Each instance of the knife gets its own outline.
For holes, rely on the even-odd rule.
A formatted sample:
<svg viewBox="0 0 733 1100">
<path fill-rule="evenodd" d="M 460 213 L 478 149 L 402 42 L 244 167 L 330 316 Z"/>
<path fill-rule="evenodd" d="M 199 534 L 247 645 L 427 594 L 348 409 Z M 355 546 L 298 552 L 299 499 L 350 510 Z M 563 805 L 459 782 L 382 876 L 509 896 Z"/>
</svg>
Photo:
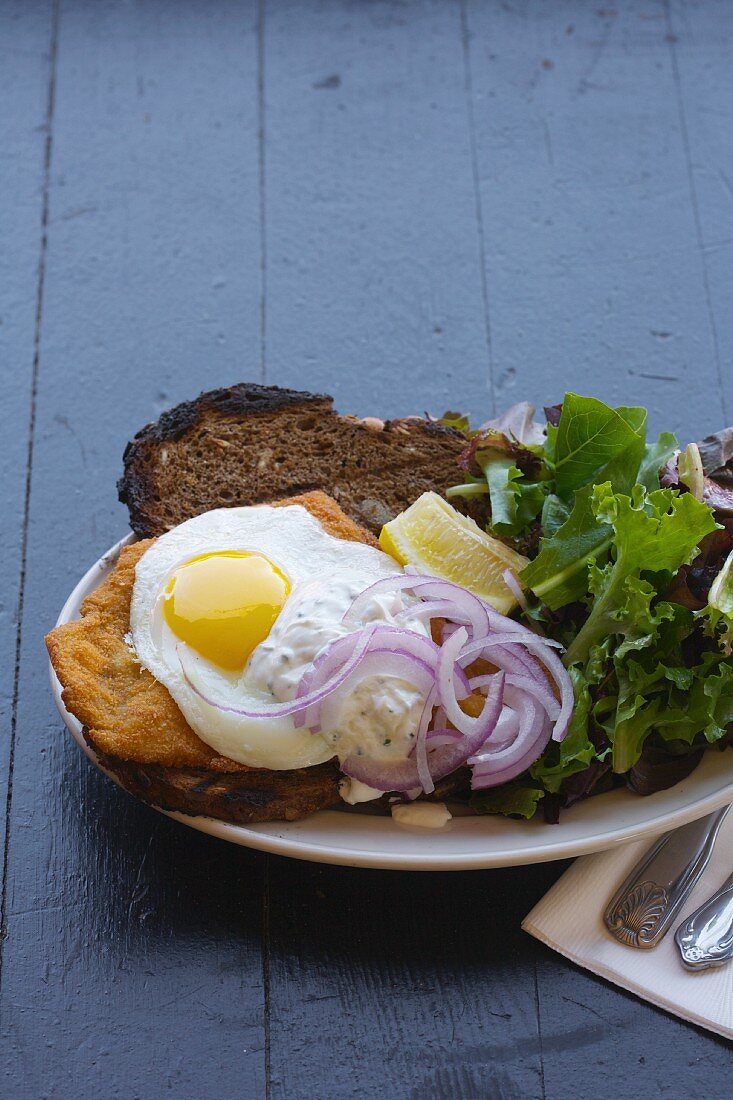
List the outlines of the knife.
<svg viewBox="0 0 733 1100">
<path fill-rule="evenodd" d="M 721 824 L 730 806 L 664 835 L 643 856 L 610 900 L 604 914 L 604 923 L 610 934 L 623 944 L 640 949 L 652 949 L 663 938 L 708 862 Z"/>
<path fill-rule="evenodd" d="M 680 925 L 675 934 L 675 939 L 681 955 L 681 961 L 688 969 L 696 971 L 724 965 L 733 957 L 733 875 L 731 875 L 715 894 L 705 902 Z"/>
</svg>

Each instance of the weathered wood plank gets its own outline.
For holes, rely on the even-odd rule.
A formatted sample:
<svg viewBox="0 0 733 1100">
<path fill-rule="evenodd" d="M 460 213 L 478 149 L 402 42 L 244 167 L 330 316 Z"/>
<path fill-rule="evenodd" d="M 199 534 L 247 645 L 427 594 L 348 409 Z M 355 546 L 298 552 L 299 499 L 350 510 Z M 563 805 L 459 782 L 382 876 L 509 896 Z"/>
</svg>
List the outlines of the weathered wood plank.
<svg viewBox="0 0 733 1100">
<path fill-rule="evenodd" d="M 273 1098 L 410 1096 L 416 1100 L 433 1100 L 437 1097 L 541 1097 L 540 1043 L 535 1014 L 534 961 L 540 948 L 518 930 L 523 915 L 549 886 L 561 869 L 553 866 L 455 875 L 375 872 L 291 864 L 272 860 L 270 895 L 271 969 L 271 1061 Z"/>
<path fill-rule="evenodd" d="M 232 381 L 258 359 L 260 278 L 257 196 L 256 39 L 254 10 L 239 3 L 138 5 L 89 2 L 62 6 L 46 286 L 42 324 L 38 407 L 8 878 L 8 933 L 5 946 L 2 1076 L 25 1096 L 133 1096 L 155 1100 L 168 1089 L 183 1097 L 260 1095 L 264 1084 L 260 861 L 255 855 L 197 836 L 131 801 L 91 768 L 65 734 L 49 696 L 42 636 L 82 569 L 126 529 L 126 516 L 114 497 L 124 440 L 162 407 L 203 387 Z"/>
<path fill-rule="evenodd" d="M 341 0 L 281 0 L 267 6 L 265 21 L 265 84 L 267 287 L 266 359 L 269 379 L 333 391 L 344 411 L 412 413 L 463 405 L 484 409 L 491 403 L 458 8 L 444 1 L 356 4 Z"/>
<path fill-rule="evenodd" d="M 112 488 L 123 443 L 137 426 L 195 390 L 259 375 L 264 359 L 272 381 L 333 390 L 344 408 L 393 414 L 460 404 L 478 415 L 489 406 L 487 304 L 499 405 L 526 395 L 545 402 L 569 386 L 651 404 L 656 423 L 690 436 L 720 423 L 715 347 L 726 385 L 730 343 L 727 208 L 730 14 L 725 5 L 673 6 L 669 31 L 662 5 L 595 10 L 584 5 L 470 5 L 447 3 L 354 5 L 336 0 L 269 4 L 258 31 L 256 11 L 240 4 L 73 2 L 64 5 L 22 661 L 4 992 L 4 1079 L 23 1082 L 21 1095 L 182 1096 L 317 1096 L 584 1097 L 644 1089 L 660 1095 L 726 1096 L 729 1048 L 571 967 L 518 932 L 519 921 L 559 872 L 558 866 L 455 876 L 390 875 L 272 861 L 263 912 L 260 857 L 208 841 L 141 808 L 103 782 L 62 735 L 46 690 L 41 636 L 80 570 L 125 528 Z M 37 210 L 44 133 L 32 147 L 25 125 L 45 89 L 40 51 L 25 39 L 47 8 L 8 5 L 24 19 L 7 30 L 12 90 L 27 93 L 9 124 L 20 133 L 11 234 L 13 268 L 2 283 L 13 290 L 10 365 L 17 370 L 33 316 L 36 260 L 23 229 Z M 23 470 L 23 435 L 0 434 L 0 472 Z M 479 196 L 489 300 L 483 301 L 475 197 Z M 0 481 L 15 517 L 23 490 Z M 2 569 L 17 578 L 19 539 Z M 265 989 L 272 1000 L 269 1029 L 262 1025 Z M 27 414 L 28 386 L 12 397 Z M 258 67 L 258 34 L 268 47 Z M 258 75 L 267 94 L 258 110 Z"/>
<path fill-rule="evenodd" d="M 538 960 L 538 982 L 543 1038 L 545 1094 L 548 1100 L 585 1100 L 589 1097 L 612 1097 L 624 1092 L 673 1098 L 683 1095 L 698 1100 L 728 1096 L 730 1089 L 730 1073 L 733 1062 L 730 1044 L 655 1008 L 576 967 L 543 947 Z"/>
<path fill-rule="evenodd" d="M 3 182 L 3 201 L 0 207 L 0 366 L 2 397 L 0 404 L 0 515 L 2 519 L 2 562 L 0 566 L 0 727 L 5 732 L 0 741 L 0 877 L 4 867 L 7 794 L 11 774 L 16 715 L 16 659 L 22 583 L 29 436 L 36 350 L 36 324 L 42 256 L 45 165 L 53 25 L 51 1 L 29 8 L 19 0 L 0 7 L 0 102 L 13 104 L 12 110 L 0 111 L 0 176 Z"/>
<path fill-rule="evenodd" d="M 663 7 L 659 4 L 585 5 L 576 1 L 488 5 L 466 1 L 480 182 L 498 401 L 531 398 L 541 404 L 559 399 L 566 388 L 593 392 L 612 401 L 648 405 L 654 428 L 669 427 L 688 440 L 721 425 L 720 393 L 693 208 Z"/>
<path fill-rule="evenodd" d="M 266 6 L 265 90 L 267 253 L 267 373 L 270 381 L 333 391 L 342 410 L 389 415 L 462 406 L 484 415 L 491 401 L 459 8 L 445 3 L 354 5 L 333 0 L 316 6 L 295 0 Z M 270 1029 L 269 1056 L 272 1096 L 293 1100 L 332 1095 L 376 1097 L 387 1093 L 419 1097 L 542 1094 L 532 946 L 516 933 L 522 909 L 541 893 L 533 878 L 519 873 L 444 878 L 343 871 L 272 861 L 269 895 Z M 496 895 L 513 900 L 494 913 Z M 493 935 L 483 934 L 490 909 Z"/>
<path fill-rule="evenodd" d="M 733 416 L 733 320 L 730 309 L 733 292 L 733 79 L 731 72 L 731 51 L 733 47 L 733 21 L 729 5 L 712 0 L 705 3 L 666 4 L 667 38 L 675 81 L 680 122 L 688 168 L 697 240 L 701 254 L 714 357 L 722 389 L 724 414 L 727 424 Z"/>
<path fill-rule="evenodd" d="M 572 3 L 468 5 L 467 18 L 497 390 L 500 402 L 530 397 L 542 405 L 570 387 L 621 402 L 647 404 L 654 428 L 671 427 L 687 440 L 722 425 L 721 394 L 671 53 L 663 6 L 598 7 Z M 729 1054 L 725 1046 L 622 993 L 545 951 L 537 968 L 546 1097 L 605 1095 L 623 1079 L 638 1088 L 674 1095 L 684 1081 L 685 1091 L 700 1097 L 724 1091 Z M 689 1067 L 704 1050 L 707 1080 L 699 1081 Z M 725 72 L 729 100 L 731 75 Z"/>
</svg>

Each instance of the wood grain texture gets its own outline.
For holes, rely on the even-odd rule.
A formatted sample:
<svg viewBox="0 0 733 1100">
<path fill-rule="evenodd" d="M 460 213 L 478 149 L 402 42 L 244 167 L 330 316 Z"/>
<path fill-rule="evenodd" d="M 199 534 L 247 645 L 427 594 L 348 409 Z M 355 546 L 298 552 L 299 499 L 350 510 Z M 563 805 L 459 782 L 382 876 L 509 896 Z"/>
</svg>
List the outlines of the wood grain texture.
<svg viewBox="0 0 733 1100">
<path fill-rule="evenodd" d="M 44 207 L 53 27 L 51 2 L 37 5 L 27 14 L 20 0 L 0 7 L 0 101 L 13 104 L 12 111 L 0 111 L 0 169 L 4 199 L 0 207 L 0 353 L 0 515 L 2 519 L 2 553 L 0 603 L 0 726 L 5 734 L 0 741 L 0 877 L 3 884 L 0 923 L 4 929 L 4 875 L 8 785 L 11 780 L 17 715 L 18 641 L 24 583 L 26 513 L 29 493 L 28 466 L 37 347 L 40 280 L 44 249 Z"/>
<path fill-rule="evenodd" d="M 725 3 L 711 1 L 705 4 L 665 3 L 667 39 L 675 83 L 680 124 L 689 176 L 689 184 L 709 317 L 712 350 L 722 389 L 722 409 L 726 423 L 733 412 L 733 329 L 729 317 L 730 303 L 733 298 L 733 113 L 731 106 L 730 61 L 733 44 L 733 29 Z"/>
<path fill-rule="evenodd" d="M 345 0 L 280 0 L 266 6 L 264 27 L 265 79 L 267 290 L 266 361 L 269 381 L 332 392 L 343 412 L 382 410 L 394 415 L 442 411 L 458 401 L 477 409 L 491 407 L 490 379 L 471 165 L 458 5 L 441 0 L 355 4 Z"/>
<path fill-rule="evenodd" d="M 167 1090 L 182 1096 L 227 1095 L 258 1095 L 264 1087 L 260 863 L 256 857 L 189 834 L 120 793 L 93 770 L 63 732 L 49 696 L 42 638 L 81 569 L 125 530 L 125 516 L 113 492 L 123 446 L 132 430 L 169 402 L 207 385 L 233 381 L 247 357 L 256 361 L 259 338 L 259 265 L 256 199 L 256 43 L 254 12 L 240 5 L 87 3 L 63 5 L 60 28 L 45 297 L 41 329 L 39 385 L 10 847 L 3 991 L 3 1078 L 29 1097 L 107 1096 L 155 1100 Z"/>
<path fill-rule="evenodd" d="M 685 48 L 672 42 L 663 6 L 617 5 L 599 8 L 577 4 L 482 5 L 467 4 L 483 211 L 498 395 L 506 401 L 529 395 L 542 404 L 570 387 L 615 401 L 637 401 L 648 406 L 653 428 L 672 427 L 682 439 L 694 438 L 723 424 L 725 395 L 733 379 L 719 373 L 707 296 L 704 250 L 699 246 L 686 140 L 672 50 Z M 731 1057 L 727 1046 L 673 1020 L 546 952 L 537 969 L 537 984 L 546 1095 L 583 1098 L 615 1089 L 620 1069 L 642 1091 L 673 1095 L 682 1078 L 693 1096 L 709 1095 L 710 1082 L 685 1078 L 702 1044 L 720 1082 Z M 712 66 L 730 94 L 731 79 L 720 64 Z M 717 232 L 725 237 L 724 220 L 718 219 Z"/>
<path fill-rule="evenodd" d="M 394 1095 L 426 1100 L 436 1097 L 538 1098 L 543 1095 L 541 1049 L 535 1007 L 534 962 L 542 950 L 518 929 L 522 916 L 562 870 L 556 866 L 454 875 L 360 872 L 272 860 L 270 880 L 270 1058 L 272 1100 L 306 1100 L 315 1096 L 370 1097 Z"/>
<path fill-rule="evenodd" d="M 366 872 L 273 860 L 201 837 L 131 801 L 88 766 L 63 732 L 48 692 L 41 637 L 82 569 L 123 532 L 126 518 L 113 493 L 124 443 L 132 432 L 172 403 L 243 378 L 332 391 L 343 410 L 390 415 L 461 405 L 480 418 L 490 411 L 492 370 L 498 407 L 518 398 L 553 401 L 568 387 L 650 404 L 654 423 L 690 437 L 719 426 L 731 407 L 730 214 L 733 8 L 724 3 L 478 3 L 473 0 L 251 0 L 62 1 L 60 18 L 43 301 L 8 867 L 0 1072 L 19 1100 L 97 1096 L 206 1100 L 230 1095 L 295 1100 L 336 1096 L 537 1100 L 634 1095 L 703 1098 L 729 1095 L 731 1048 L 577 969 L 519 932 L 520 920 L 562 870 L 560 865 L 450 876 Z M 1 368 L 8 377 L 0 436 L 0 502 L 4 509 L 3 607 L 0 619 L 4 705 L 12 677 L 43 205 L 51 4 L 37 0 L 0 9 L 0 158 L 8 184 L 3 216 Z"/>
<path fill-rule="evenodd" d="M 505 404 L 522 396 L 541 404 L 560 399 L 565 389 L 594 393 L 612 401 L 648 405 L 652 427 L 672 429 L 688 441 L 720 426 L 721 386 L 706 294 L 705 271 L 697 234 L 686 149 L 664 7 L 660 4 L 584 5 L 572 0 L 553 3 L 483 4 L 465 0 L 475 103 L 476 134 L 498 401 Z M 710 16 L 710 24 L 728 23 L 720 5 Z M 722 64 L 715 67 L 720 81 L 730 80 Z"/>
</svg>

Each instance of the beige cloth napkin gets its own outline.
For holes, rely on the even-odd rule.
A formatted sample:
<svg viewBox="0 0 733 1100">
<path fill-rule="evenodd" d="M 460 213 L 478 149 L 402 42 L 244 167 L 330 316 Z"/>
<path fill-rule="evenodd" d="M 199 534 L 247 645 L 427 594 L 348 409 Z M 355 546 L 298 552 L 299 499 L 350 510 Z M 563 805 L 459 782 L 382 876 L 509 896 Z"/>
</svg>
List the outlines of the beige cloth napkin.
<svg viewBox="0 0 733 1100">
<path fill-rule="evenodd" d="M 601 853 L 579 858 L 532 910 L 522 923 L 522 928 L 571 960 L 677 1016 L 733 1040 L 733 963 L 694 974 L 683 968 L 674 939 L 674 930 L 680 922 L 718 889 L 733 870 L 733 810 L 724 820 L 710 861 L 672 928 L 655 949 L 639 950 L 621 945 L 605 931 L 602 914 L 611 895 L 653 841 L 649 838 Z"/>
</svg>

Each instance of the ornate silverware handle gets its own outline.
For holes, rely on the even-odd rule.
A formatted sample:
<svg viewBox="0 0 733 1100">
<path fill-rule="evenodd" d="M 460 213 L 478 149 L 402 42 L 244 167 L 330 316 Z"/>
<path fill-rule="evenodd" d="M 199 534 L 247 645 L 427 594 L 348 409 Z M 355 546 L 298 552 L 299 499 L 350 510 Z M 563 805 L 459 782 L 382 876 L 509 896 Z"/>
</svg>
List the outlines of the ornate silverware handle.
<svg viewBox="0 0 733 1100">
<path fill-rule="evenodd" d="M 692 970 L 700 970 L 723 965 L 733 958 L 733 875 L 731 875 L 719 890 L 683 922 L 676 931 L 675 939 L 679 949 L 683 965 Z"/>
<path fill-rule="evenodd" d="M 666 834 L 656 842 L 637 864 L 609 902 L 604 914 L 604 922 L 609 932 L 623 944 L 642 949 L 654 948 L 666 933 L 708 862 L 721 824 L 730 807 L 725 807 L 720 811 Z"/>
</svg>

